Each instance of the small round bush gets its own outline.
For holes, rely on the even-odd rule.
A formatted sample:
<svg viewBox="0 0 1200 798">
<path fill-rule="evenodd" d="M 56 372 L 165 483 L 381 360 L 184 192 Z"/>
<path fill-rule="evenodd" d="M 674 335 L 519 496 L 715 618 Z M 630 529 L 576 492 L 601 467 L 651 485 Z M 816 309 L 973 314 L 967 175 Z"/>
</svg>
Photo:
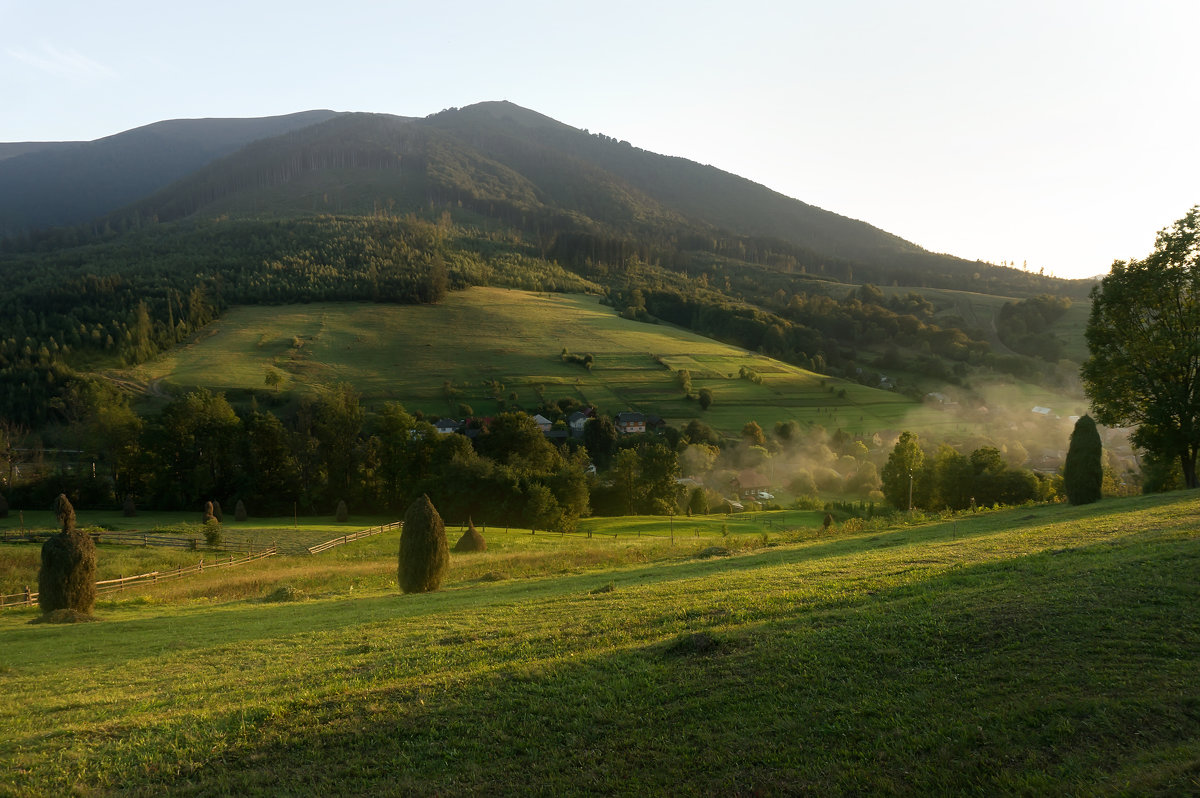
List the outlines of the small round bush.
<svg viewBox="0 0 1200 798">
<path fill-rule="evenodd" d="M 398 557 L 398 582 L 403 592 L 408 593 L 433 591 L 438 589 L 449 560 L 449 553 L 443 521 L 426 494 L 411 504 L 404 517 Z"/>
</svg>

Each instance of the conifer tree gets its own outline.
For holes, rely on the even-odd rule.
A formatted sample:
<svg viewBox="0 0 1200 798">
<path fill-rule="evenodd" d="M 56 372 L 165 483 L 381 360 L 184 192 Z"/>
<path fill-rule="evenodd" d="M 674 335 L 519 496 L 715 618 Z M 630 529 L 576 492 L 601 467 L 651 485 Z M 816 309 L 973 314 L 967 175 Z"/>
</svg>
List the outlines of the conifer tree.
<svg viewBox="0 0 1200 798">
<path fill-rule="evenodd" d="M 411 504 L 404 517 L 398 557 L 398 579 L 401 589 L 406 593 L 434 591 L 438 589 L 449 559 L 449 553 L 443 521 L 426 494 Z"/>
<path fill-rule="evenodd" d="M 1064 488 L 1069 502 L 1074 505 L 1091 503 L 1100 500 L 1103 477 L 1102 456 L 1102 444 L 1095 422 L 1089 415 L 1084 415 L 1077 421 L 1071 436 L 1064 466 Z"/>
</svg>

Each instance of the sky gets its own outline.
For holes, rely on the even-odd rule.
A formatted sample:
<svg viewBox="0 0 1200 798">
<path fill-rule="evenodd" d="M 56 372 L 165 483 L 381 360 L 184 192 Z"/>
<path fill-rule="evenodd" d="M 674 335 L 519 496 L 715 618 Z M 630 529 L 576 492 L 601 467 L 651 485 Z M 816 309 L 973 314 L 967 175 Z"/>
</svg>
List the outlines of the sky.
<svg viewBox="0 0 1200 798">
<path fill-rule="evenodd" d="M 207 1 L 203 3 L 0 0 L 0 141 L 92 140 L 165 119 L 268 116 L 318 108 L 418 116 L 486 100 L 508 100 L 571 125 L 736 173 L 797 199 L 874 225 L 934 251 L 1079 278 L 1106 273 L 1114 260 L 1145 257 L 1153 248 L 1155 235 L 1200 202 L 1199 0 L 863 0 L 695 2 L 409 2 Z"/>
</svg>

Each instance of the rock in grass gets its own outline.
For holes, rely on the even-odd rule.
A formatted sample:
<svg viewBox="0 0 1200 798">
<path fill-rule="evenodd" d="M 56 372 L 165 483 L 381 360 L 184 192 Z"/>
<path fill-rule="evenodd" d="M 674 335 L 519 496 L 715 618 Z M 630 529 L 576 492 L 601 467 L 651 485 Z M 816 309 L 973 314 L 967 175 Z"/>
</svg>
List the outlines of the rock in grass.
<svg viewBox="0 0 1200 798">
<path fill-rule="evenodd" d="M 457 542 L 453 550 L 458 553 L 477 552 L 482 552 L 486 550 L 486 541 L 473 524 L 469 518 L 467 529 Z"/>
<path fill-rule="evenodd" d="M 398 582 L 403 592 L 408 593 L 436 591 L 439 587 L 449 560 L 449 551 L 443 521 L 426 494 L 411 504 L 404 517 L 398 557 Z"/>
</svg>

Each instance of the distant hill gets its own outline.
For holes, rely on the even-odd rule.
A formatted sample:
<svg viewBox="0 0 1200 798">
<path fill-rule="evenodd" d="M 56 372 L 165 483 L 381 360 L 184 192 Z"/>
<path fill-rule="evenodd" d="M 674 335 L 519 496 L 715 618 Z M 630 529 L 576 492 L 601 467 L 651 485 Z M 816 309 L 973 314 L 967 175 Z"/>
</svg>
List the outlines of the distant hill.
<svg viewBox="0 0 1200 798">
<path fill-rule="evenodd" d="M 343 114 L 257 141 L 224 157 L 212 159 L 178 181 L 136 201 L 107 219 L 115 228 L 196 217 L 288 218 L 309 214 L 437 213 L 442 209 L 486 219 L 536 240 L 543 254 L 565 263 L 602 262 L 625 263 L 631 255 L 646 261 L 677 263 L 698 253 L 755 263 L 785 274 L 804 274 L 844 281 L 950 288 L 1021 295 L 1046 291 L 1085 295 L 1087 287 L 932 252 L 870 225 L 810 205 L 714 167 L 642 150 L 614 139 L 574 128 L 508 102 L 487 102 L 418 119 L 378 114 Z"/>
<path fill-rule="evenodd" d="M 281 116 L 247 119 L 187 119 L 160 122 L 89 142 L 32 142 L 0 144 L 0 234 L 9 234 L 56 225 L 70 225 L 86 222 L 135 201 L 256 140 L 271 137 L 334 117 L 334 111 L 316 110 Z"/>
</svg>

